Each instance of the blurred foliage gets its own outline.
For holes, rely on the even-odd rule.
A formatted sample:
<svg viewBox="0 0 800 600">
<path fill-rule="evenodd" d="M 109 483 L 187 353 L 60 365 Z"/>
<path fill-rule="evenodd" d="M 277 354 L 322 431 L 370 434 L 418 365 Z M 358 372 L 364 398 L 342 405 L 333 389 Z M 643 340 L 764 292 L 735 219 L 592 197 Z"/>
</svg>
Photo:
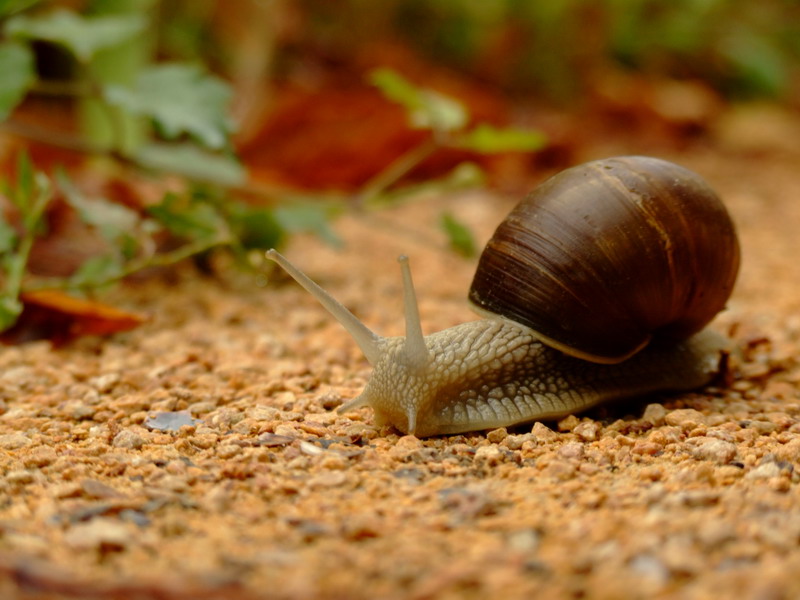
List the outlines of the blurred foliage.
<svg viewBox="0 0 800 600">
<path fill-rule="evenodd" d="M 380 68 L 370 53 L 381 46 L 406 46 L 429 57 L 431 63 L 454 67 L 478 80 L 508 91 L 558 102 L 591 99 L 610 72 L 623 69 L 649 76 L 703 81 L 729 98 L 788 98 L 796 94 L 800 53 L 800 2 L 796 0 L 536 0 L 239 0 L 231 4 L 215 0 L 0 0 L 0 126 L 13 121 L 16 110 L 32 97 L 63 102 L 72 109 L 71 140 L 44 130 L 29 138 L 112 160 L 118 173 L 144 173 L 180 184 L 161 187 L 161 197 L 133 206 L 85 192 L 65 170 L 47 174 L 22 155 L 3 183 L 5 203 L 0 221 L 0 331 L 12 325 L 22 312 L 25 293 L 46 287 L 82 291 L 100 288 L 145 268 L 166 265 L 223 247 L 247 265 L 263 249 L 278 246 L 296 232 L 310 232 L 332 244 L 342 243 L 329 224 L 345 208 L 376 209 L 424 190 L 449 190 L 482 181 L 480 168 L 469 161 L 410 186 L 397 184 L 438 150 L 455 151 L 459 157 L 538 150 L 548 143 L 541 133 L 478 122 L 465 100 L 453 97 L 389 68 Z M 354 193 L 306 196 L 282 190 L 267 193 L 249 188 L 246 166 L 237 158 L 231 104 L 246 106 L 270 101 L 269 92 L 253 93 L 282 79 L 317 83 L 326 72 L 363 77 L 406 114 L 408 127 L 423 132 L 419 144 L 392 158 Z M 42 280 L 28 272 L 33 244 L 49 235 L 47 210 L 65 206 L 105 242 L 107 251 L 85 258 L 68 276 Z M 475 252 L 474 239 L 453 213 L 440 214 L 440 227 L 451 248 L 467 257 Z"/>
<path fill-rule="evenodd" d="M 41 94 L 75 104 L 82 119 L 74 140 L 67 141 L 39 130 L 39 140 L 114 159 L 121 168 L 182 176 L 180 191 L 167 190 L 159 202 L 135 202 L 131 207 L 111 198 L 85 194 L 62 168 L 52 176 L 38 169 L 21 153 L 16 172 L 4 182 L 4 194 L 15 210 L 0 213 L 0 332 L 13 326 L 22 313 L 24 296 L 40 290 L 88 291 L 105 287 L 143 269 L 172 264 L 223 246 L 248 265 L 254 252 L 278 246 L 293 233 L 310 232 L 332 244 L 341 243 L 329 224 L 344 202 L 313 202 L 288 193 L 267 207 L 238 200 L 230 189 L 246 187 L 246 171 L 236 158 L 231 137 L 235 129 L 228 112 L 233 93 L 230 85 L 195 62 L 163 60 L 156 51 L 158 47 L 153 19 L 159 4 L 154 0 L 115 0 L 111 2 L 87 2 L 85 14 L 61 7 L 59 3 L 16 2 L 0 5 L 0 121 L 13 118 L 14 111 L 30 95 Z M 440 148 L 459 148 L 481 153 L 537 150 L 547 142 L 541 134 L 474 123 L 467 107 L 457 99 L 412 83 L 391 69 L 375 70 L 370 80 L 387 98 L 404 106 L 411 127 L 429 132 L 429 136 L 374 177 L 356 195 L 362 208 L 397 200 L 396 184 L 401 178 Z M 57 247 L 59 238 L 49 239 L 46 215 L 51 203 L 74 211 L 87 231 L 103 241 L 104 249 L 65 266 L 68 274 L 57 277 L 35 276 L 28 264 L 35 241 Z M 451 215 L 444 215 L 441 225 L 453 248 L 466 255 L 475 250 L 469 231 Z M 426 181 L 425 186 L 442 190 L 477 179 L 474 166 L 462 165 L 441 179 Z M 58 53 L 60 69 L 39 61 L 44 48 Z M 405 192 L 419 192 L 420 185 Z"/>
<path fill-rule="evenodd" d="M 515 91 L 534 92 L 554 100 L 571 99 L 589 90 L 606 67 L 615 65 L 663 76 L 702 79 L 729 97 L 782 96 L 790 93 L 800 57 L 800 4 L 795 0 L 762 0 L 753 3 L 736 0 L 561 0 L 552 2 L 520 0 L 388 0 L 378 3 L 361 0 L 343 0 L 334 4 L 323 0 L 300 0 L 308 14 L 307 45 L 323 47 L 327 53 L 345 53 L 350 46 L 398 36 L 437 62 L 448 64 Z"/>
</svg>

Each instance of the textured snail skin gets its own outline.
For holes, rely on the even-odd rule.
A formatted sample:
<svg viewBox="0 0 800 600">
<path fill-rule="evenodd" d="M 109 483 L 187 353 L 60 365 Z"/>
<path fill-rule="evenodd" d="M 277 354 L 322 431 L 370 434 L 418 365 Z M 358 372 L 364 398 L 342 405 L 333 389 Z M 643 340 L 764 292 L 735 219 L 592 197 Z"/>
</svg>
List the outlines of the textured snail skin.
<svg viewBox="0 0 800 600">
<path fill-rule="evenodd" d="M 705 330 L 682 342 L 650 346 L 627 361 L 612 365 L 592 363 L 566 355 L 537 341 L 531 330 L 508 321 L 486 319 L 467 323 L 427 336 L 425 340 L 432 361 L 421 368 L 404 363 L 402 350 L 405 338 L 385 339 L 382 356 L 361 396 L 344 409 L 349 410 L 358 406 L 369 406 L 375 411 L 376 424 L 389 424 L 401 431 L 422 437 L 495 428 L 576 413 L 611 399 L 618 400 L 664 390 L 680 391 L 698 388 L 712 380 L 719 371 L 729 341 L 712 330 Z"/>
<path fill-rule="evenodd" d="M 562 353 L 538 342 L 532 329 L 501 318 L 493 318 L 469 322 L 423 337 L 407 258 L 401 257 L 407 336 L 386 338 L 372 332 L 343 306 L 276 251 L 266 253 L 322 303 L 352 335 L 374 368 L 362 394 L 338 410 L 344 412 L 363 407 L 373 408 L 377 424 L 388 424 L 403 432 L 421 437 L 481 430 L 561 416 L 582 411 L 607 400 L 627 398 L 657 391 L 676 391 L 693 389 L 706 384 L 718 374 L 727 351 L 728 340 L 711 330 L 705 330 L 681 342 L 654 343 L 626 361 L 612 365 L 588 362 Z"/>
</svg>

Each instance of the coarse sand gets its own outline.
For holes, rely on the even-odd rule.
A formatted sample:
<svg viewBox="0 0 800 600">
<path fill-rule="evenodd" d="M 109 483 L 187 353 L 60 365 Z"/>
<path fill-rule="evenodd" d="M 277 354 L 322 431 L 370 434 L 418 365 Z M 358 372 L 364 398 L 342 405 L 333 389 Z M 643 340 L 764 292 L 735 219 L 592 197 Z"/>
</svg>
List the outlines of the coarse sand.
<svg viewBox="0 0 800 600">
<path fill-rule="evenodd" d="M 104 339 L 83 339 L 58 350 L 43 341 L 0 350 L 0 598 L 273 599 L 330 598 L 697 598 L 779 599 L 800 597 L 800 163 L 796 155 L 718 154 L 697 150 L 670 158 L 702 173 L 723 196 L 739 228 L 744 256 L 740 278 L 728 308 L 711 326 L 733 337 L 735 349 L 727 376 L 705 390 L 611 405 L 553 422 L 422 440 L 374 425 L 369 408 L 340 416 L 334 409 L 360 392 L 370 368 L 348 336 L 310 296 L 276 270 L 266 286 L 243 274 L 214 280 L 185 269 L 176 276 L 128 284 L 110 295 L 117 305 L 149 313 L 153 318 L 138 330 Z M 390 336 L 403 334 L 398 253 L 410 255 L 425 330 L 430 332 L 473 318 L 464 301 L 475 263 L 447 251 L 436 222 L 442 210 L 451 211 L 485 241 L 513 201 L 482 191 L 427 198 L 373 215 L 344 217 L 334 225 L 346 244 L 342 251 L 298 235 L 285 253 L 376 331 Z M 156 429 L 158 412 L 182 412 L 188 423 L 175 431 Z"/>
</svg>

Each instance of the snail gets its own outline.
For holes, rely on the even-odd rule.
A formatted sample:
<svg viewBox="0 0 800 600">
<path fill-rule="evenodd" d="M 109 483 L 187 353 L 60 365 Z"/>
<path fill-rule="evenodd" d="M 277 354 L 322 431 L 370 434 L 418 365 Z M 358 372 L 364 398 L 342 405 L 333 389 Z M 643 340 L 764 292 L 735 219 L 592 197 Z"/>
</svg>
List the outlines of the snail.
<svg viewBox="0 0 800 600">
<path fill-rule="evenodd" d="M 628 398 L 658 391 L 686 391 L 706 385 L 720 372 L 730 341 L 706 326 L 725 306 L 735 282 L 739 264 L 739 245 L 733 224 L 722 202 L 700 176 L 676 164 L 652 157 L 632 156 L 598 160 L 564 170 L 539 185 L 498 227 L 482 253 L 469 294 L 471 304 L 482 318 L 423 337 L 408 258 L 400 256 L 404 293 L 406 337 L 380 337 L 275 250 L 266 253 L 321 302 L 350 333 L 374 369 L 361 395 L 339 408 L 341 413 L 365 406 L 373 408 L 377 425 L 389 424 L 403 432 L 421 437 L 489 429 L 568 415 L 607 401 Z"/>
</svg>

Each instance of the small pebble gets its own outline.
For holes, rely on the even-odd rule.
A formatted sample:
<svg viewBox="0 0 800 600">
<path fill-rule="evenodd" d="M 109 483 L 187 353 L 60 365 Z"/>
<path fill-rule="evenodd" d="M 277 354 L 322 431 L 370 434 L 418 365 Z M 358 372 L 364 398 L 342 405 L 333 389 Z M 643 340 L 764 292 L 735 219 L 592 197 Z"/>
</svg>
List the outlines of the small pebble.
<svg viewBox="0 0 800 600">
<path fill-rule="evenodd" d="M 694 457 L 701 460 L 707 460 L 715 462 L 719 464 L 726 464 L 732 461 L 737 453 L 737 448 L 735 444 L 712 437 L 697 437 L 689 439 L 687 443 L 691 446 L 691 451 Z"/>
<path fill-rule="evenodd" d="M 65 542 L 75 550 L 90 550 L 94 549 L 111 550 L 121 550 L 133 543 L 132 531 L 125 524 L 113 519 L 102 517 L 97 517 L 86 523 L 79 523 L 71 527 L 65 534 Z"/>
<path fill-rule="evenodd" d="M 487 434 L 487 440 L 495 444 L 502 442 L 508 435 L 506 428 L 500 428 L 489 431 Z"/>
<path fill-rule="evenodd" d="M 664 424 L 667 411 L 662 404 L 653 403 L 647 405 L 642 415 L 642 419 L 656 427 L 658 427 Z"/>
<path fill-rule="evenodd" d="M 584 421 L 575 426 L 572 431 L 584 441 L 589 442 L 596 440 L 601 429 L 601 425 L 594 421 Z"/>
<path fill-rule="evenodd" d="M 536 422 L 532 428 L 531 433 L 538 442 L 545 443 L 554 441 L 558 438 L 558 434 L 540 422 Z"/>
<path fill-rule="evenodd" d="M 667 425 L 676 426 L 680 427 L 684 430 L 690 430 L 696 428 L 698 425 L 705 424 L 705 416 L 697 410 L 691 409 L 679 409 L 668 412 L 663 419 Z"/>
<path fill-rule="evenodd" d="M 146 444 L 144 438 L 134 432 L 127 430 L 122 430 L 114 438 L 112 444 L 115 448 L 140 449 Z"/>
<path fill-rule="evenodd" d="M 477 462 L 482 462 L 491 465 L 495 465 L 503 460 L 504 456 L 500 449 L 496 446 L 492 445 L 487 445 L 477 448 L 474 457 Z"/>
<path fill-rule="evenodd" d="M 27 436 L 21 433 L 12 433 L 0 435 L 0 448 L 7 450 L 15 450 L 29 445 L 32 441 Z"/>
</svg>

